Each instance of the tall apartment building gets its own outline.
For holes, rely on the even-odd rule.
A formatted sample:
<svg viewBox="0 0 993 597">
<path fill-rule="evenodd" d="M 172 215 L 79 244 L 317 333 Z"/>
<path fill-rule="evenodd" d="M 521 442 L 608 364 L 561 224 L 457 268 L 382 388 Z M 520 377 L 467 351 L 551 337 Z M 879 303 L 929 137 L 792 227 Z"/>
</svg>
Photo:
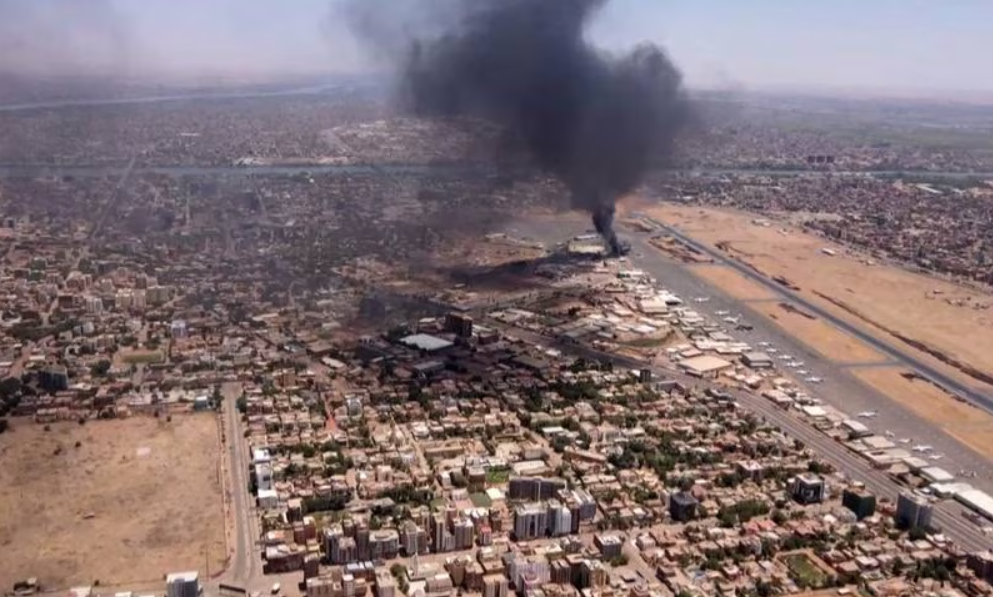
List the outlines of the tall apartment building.
<svg viewBox="0 0 993 597">
<path fill-rule="evenodd" d="M 199 597 L 200 588 L 198 572 L 193 571 L 191 572 L 181 572 L 168 574 L 166 578 L 166 597 Z"/>
<path fill-rule="evenodd" d="M 792 498 L 799 503 L 806 504 L 820 503 L 825 499 L 826 493 L 826 488 L 824 480 L 819 476 L 812 474 L 802 474 L 790 480 L 789 485 L 790 493 Z"/>
<path fill-rule="evenodd" d="M 569 507 L 556 500 L 551 500 L 548 505 L 548 524 L 550 534 L 554 537 L 570 534 L 573 532 L 572 512 Z"/>
<path fill-rule="evenodd" d="M 514 533 L 516 541 L 524 541 L 544 537 L 548 529 L 548 508 L 544 504 L 531 502 L 533 503 L 522 504 L 517 506 L 514 511 Z"/>
<path fill-rule="evenodd" d="M 499 574 L 491 574 L 483 577 L 483 597 L 508 597 L 509 584 L 507 578 Z"/>
<path fill-rule="evenodd" d="M 558 492 L 566 488 L 565 480 L 559 479 L 555 479 L 535 477 L 517 477 L 510 479 L 509 484 L 508 492 L 510 500 L 518 500 L 541 501 L 548 500 L 556 496 Z"/>
<path fill-rule="evenodd" d="M 930 526 L 933 511 L 933 507 L 929 501 L 924 497 L 907 492 L 901 492 L 898 498 L 895 516 L 895 521 L 898 527 L 904 529 L 925 528 Z"/>
</svg>

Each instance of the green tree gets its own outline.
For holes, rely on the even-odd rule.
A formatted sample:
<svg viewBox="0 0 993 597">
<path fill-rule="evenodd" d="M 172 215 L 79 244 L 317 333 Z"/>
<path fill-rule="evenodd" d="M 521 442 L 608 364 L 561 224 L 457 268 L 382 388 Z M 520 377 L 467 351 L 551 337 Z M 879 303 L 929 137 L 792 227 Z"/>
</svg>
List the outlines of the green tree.
<svg viewBox="0 0 993 597">
<path fill-rule="evenodd" d="M 107 359 L 101 359 L 91 366 L 90 371 L 91 375 L 95 377 L 102 377 L 106 376 L 110 369 L 112 365 L 111 361 Z"/>
</svg>

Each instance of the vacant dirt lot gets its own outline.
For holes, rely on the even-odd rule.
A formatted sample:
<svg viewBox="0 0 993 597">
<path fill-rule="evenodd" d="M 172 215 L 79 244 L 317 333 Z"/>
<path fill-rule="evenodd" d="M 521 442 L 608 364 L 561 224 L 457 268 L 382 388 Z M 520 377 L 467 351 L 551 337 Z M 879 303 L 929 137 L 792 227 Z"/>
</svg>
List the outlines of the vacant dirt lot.
<svg viewBox="0 0 993 597">
<path fill-rule="evenodd" d="M 840 363 L 854 364 L 881 363 L 886 361 L 887 357 L 858 340 L 819 319 L 812 320 L 798 313 L 785 310 L 776 302 L 753 305 L 755 310 L 772 320 L 786 331 L 828 359 Z"/>
<path fill-rule="evenodd" d="M 766 300 L 776 298 L 775 294 L 727 266 L 717 265 L 693 265 L 688 268 L 697 276 L 720 288 L 735 298 L 742 300 Z"/>
<path fill-rule="evenodd" d="M 877 326 L 882 326 L 925 344 L 971 367 L 993 374 L 993 310 L 973 307 L 993 304 L 993 297 L 937 278 L 909 272 L 897 267 L 866 264 L 871 259 L 803 231 L 789 223 L 771 220 L 769 226 L 756 225 L 756 215 L 696 207 L 664 205 L 649 208 L 654 216 L 709 244 L 724 243 L 733 255 L 769 276 L 782 275 L 801 288 L 800 294 L 905 351 L 914 349 Z M 976 388 L 993 389 L 934 358 L 935 363 Z M 834 248 L 836 256 L 825 255 L 821 248 Z M 847 305 L 849 312 L 839 306 L 838 302 Z"/>
<path fill-rule="evenodd" d="M 926 381 L 901 375 L 905 370 L 898 367 L 856 369 L 852 373 L 861 380 L 885 394 L 898 400 L 902 404 L 917 414 L 931 421 L 961 442 L 987 458 L 993 458 L 993 417 L 976 407 L 959 401 L 940 388 Z M 935 404 L 941 404 L 941 408 L 935 408 Z"/>
<path fill-rule="evenodd" d="M 218 466 L 219 451 L 217 421 L 213 414 L 174 416 L 171 422 L 141 416 L 125 420 L 56 424 L 47 433 L 42 426 L 25 421 L 15 421 L 13 431 L 0 436 L 0 545 L 4 555 L 0 559 L 0 579 L 12 580 L 36 575 L 45 587 L 63 587 L 100 581 L 102 585 L 123 584 L 157 579 L 169 571 L 196 569 L 203 571 L 209 558 L 211 572 L 220 571 L 225 559 L 224 521 Z"/>
</svg>

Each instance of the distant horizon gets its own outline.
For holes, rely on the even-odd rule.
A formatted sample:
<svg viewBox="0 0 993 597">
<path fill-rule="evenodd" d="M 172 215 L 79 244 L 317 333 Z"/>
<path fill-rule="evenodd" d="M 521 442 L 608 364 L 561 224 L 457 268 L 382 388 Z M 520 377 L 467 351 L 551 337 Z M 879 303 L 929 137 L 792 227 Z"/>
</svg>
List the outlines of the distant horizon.
<svg viewBox="0 0 993 597">
<path fill-rule="evenodd" d="M 288 89 L 297 84 L 321 84 L 337 79 L 366 79 L 387 78 L 389 73 L 382 71 L 346 72 L 310 69 L 278 73 L 226 70 L 204 70 L 197 73 L 177 71 L 135 73 L 63 72 L 28 73 L 13 71 L 0 71 L 0 77 L 15 77 L 23 80 L 52 83 L 67 82 L 81 83 L 86 81 L 105 82 L 115 81 L 123 85 L 144 85 L 180 88 L 213 87 L 229 87 L 233 89 L 256 85 L 286 85 Z M 951 89 L 863 86 L 785 84 L 723 85 L 713 83 L 687 84 L 688 92 L 724 92 L 733 95 L 764 94 L 862 100 L 894 100 L 927 101 L 993 105 L 993 91 L 980 89 Z M 108 99 L 114 96 L 108 93 Z"/>
<path fill-rule="evenodd" d="M 993 102 L 993 79 L 981 75 L 988 70 L 985 57 L 993 54 L 993 39 L 986 30 L 993 19 L 993 3 L 983 0 L 875 0 L 869 4 L 846 0 L 822 3 L 779 0 L 610 0 L 589 25 L 588 41 L 605 52 L 622 52 L 642 42 L 659 44 L 682 72 L 690 89 L 767 91 Z M 0 0 L 0 73 L 55 75 L 96 74 L 174 80 L 265 79 L 365 72 L 380 65 L 355 38 L 341 14 L 333 8 L 342 0 L 294 0 L 291 8 L 269 0 Z M 386 8 L 398 36 L 408 35 L 408 21 L 396 14 L 429 18 L 424 8 L 441 0 L 367 0 Z"/>
</svg>

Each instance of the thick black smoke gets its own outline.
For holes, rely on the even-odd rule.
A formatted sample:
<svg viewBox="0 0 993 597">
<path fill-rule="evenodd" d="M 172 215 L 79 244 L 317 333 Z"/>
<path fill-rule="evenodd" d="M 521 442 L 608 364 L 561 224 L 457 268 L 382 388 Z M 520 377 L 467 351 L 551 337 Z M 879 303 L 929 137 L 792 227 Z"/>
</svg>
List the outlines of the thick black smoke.
<svg viewBox="0 0 993 597">
<path fill-rule="evenodd" d="M 446 0 L 443 13 L 424 6 L 419 27 L 384 27 L 376 17 L 375 1 L 357 0 L 350 14 L 353 31 L 396 60 L 396 44 L 409 41 L 407 55 L 400 59 L 408 109 L 420 116 L 479 116 L 505 127 L 506 138 L 520 140 L 538 166 L 560 178 L 570 190 L 574 206 L 591 212 L 595 226 L 616 254 L 623 250 L 613 231 L 615 201 L 635 188 L 652 161 L 664 159 L 688 114 L 680 74 L 659 47 L 644 44 L 628 55 L 616 57 L 593 48 L 584 37 L 585 26 L 607 0 Z M 435 29 L 424 28 L 425 15 L 438 15 L 438 20 L 426 19 Z"/>
</svg>

